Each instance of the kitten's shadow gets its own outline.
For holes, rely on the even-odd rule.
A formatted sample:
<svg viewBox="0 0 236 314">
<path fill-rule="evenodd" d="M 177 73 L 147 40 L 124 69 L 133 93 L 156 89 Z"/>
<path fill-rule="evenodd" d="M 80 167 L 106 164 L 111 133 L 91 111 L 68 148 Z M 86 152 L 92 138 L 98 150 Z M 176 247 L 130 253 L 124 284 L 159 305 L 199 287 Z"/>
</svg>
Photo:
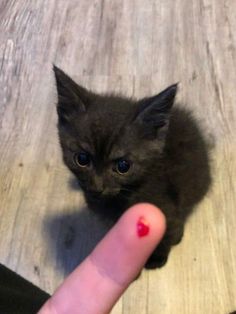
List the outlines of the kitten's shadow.
<svg viewBox="0 0 236 314">
<path fill-rule="evenodd" d="M 94 216 L 86 209 L 79 210 L 75 208 L 66 210 L 64 214 L 63 212 L 52 217 L 47 217 L 44 222 L 44 228 L 48 242 L 50 246 L 50 254 L 52 254 L 52 258 L 56 259 L 57 265 L 62 272 L 67 275 L 81 263 L 108 231 L 106 227 Z"/>
</svg>

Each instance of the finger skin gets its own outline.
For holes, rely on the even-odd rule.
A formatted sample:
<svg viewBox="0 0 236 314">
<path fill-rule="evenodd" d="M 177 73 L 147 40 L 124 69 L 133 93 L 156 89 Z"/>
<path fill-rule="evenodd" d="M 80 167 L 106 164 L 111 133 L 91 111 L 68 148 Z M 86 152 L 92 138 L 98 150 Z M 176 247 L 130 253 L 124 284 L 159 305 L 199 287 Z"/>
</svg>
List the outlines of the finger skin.
<svg viewBox="0 0 236 314">
<path fill-rule="evenodd" d="M 136 205 L 127 210 L 117 223 L 84 261 L 80 266 L 75 269 L 47 302 L 39 312 L 39 314 L 102 314 L 109 313 L 116 302 L 124 291 L 137 276 L 150 255 L 162 238 L 166 228 L 165 218 L 162 212 L 153 205 L 144 203 Z M 149 225 L 149 234 L 143 237 L 139 237 L 137 233 L 137 223 L 140 217 L 144 217 Z"/>
</svg>

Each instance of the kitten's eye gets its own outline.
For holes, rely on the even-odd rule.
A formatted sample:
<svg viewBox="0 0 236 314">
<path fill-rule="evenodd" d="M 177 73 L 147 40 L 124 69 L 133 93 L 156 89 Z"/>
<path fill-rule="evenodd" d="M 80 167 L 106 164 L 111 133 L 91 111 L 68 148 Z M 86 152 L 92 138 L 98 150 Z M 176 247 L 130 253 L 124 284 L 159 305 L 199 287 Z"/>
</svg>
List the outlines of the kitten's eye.
<svg viewBox="0 0 236 314">
<path fill-rule="evenodd" d="M 74 160 L 77 165 L 81 167 L 85 167 L 89 165 L 90 163 L 90 158 L 89 154 L 85 152 L 82 152 L 74 155 Z"/>
<path fill-rule="evenodd" d="M 121 174 L 127 173 L 130 168 L 130 164 L 129 161 L 122 159 L 120 159 L 117 163 L 117 167 L 116 165 L 117 171 L 120 175 Z"/>
</svg>

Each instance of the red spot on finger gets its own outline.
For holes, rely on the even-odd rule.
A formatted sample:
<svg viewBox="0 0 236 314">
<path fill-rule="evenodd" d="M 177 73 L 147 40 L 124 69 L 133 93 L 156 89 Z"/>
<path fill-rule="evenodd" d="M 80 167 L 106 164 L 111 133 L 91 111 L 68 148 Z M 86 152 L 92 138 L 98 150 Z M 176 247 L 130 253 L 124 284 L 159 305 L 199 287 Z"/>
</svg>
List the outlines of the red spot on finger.
<svg viewBox="0 0 236 314">
<path fill-rule="evenodd" d="M 139 237 L 142 237 L 148 235 L 149 231 L 149 225 L 145 218 L 141 216 L 138 221 L 137 224 L 137 233 Z"/>
</svg>

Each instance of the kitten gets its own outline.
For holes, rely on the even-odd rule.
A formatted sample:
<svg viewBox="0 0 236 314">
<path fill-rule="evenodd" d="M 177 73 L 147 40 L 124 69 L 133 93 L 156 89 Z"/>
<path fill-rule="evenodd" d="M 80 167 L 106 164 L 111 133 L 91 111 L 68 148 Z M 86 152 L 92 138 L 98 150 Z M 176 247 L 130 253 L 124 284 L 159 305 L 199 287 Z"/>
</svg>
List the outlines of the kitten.
<svg viewBox="0 0 236 314">
<path fill-rule="evenodd" d="M 77 178 L 82 189 L 89 208 L 105 220 L 113 224 L 127 208 L 136 203 L 143 202 L 153 203 L 164 212 L 167 222 L 167 229 L 164 237 L 145 265 L 146 269 L 160 267 L 166 263 L 171 246 L 178 244 L 183 236 L 184 222 L 193 209 L 194 205 L 200 201 L 206 193 L 211 182 L 207 146 L 203 136 L 195 121 L 190 113 L 173 105 L 177 89 L 176 84 L 169 87 L 157 95 L 138 100 L 130 99 L 116 95 L 98 95 L 78 85 L 61 70 L 54 66 L 58 96 L 57 110 L 58 114 L 58 127 L 64 162 Z"/>
</svg>

